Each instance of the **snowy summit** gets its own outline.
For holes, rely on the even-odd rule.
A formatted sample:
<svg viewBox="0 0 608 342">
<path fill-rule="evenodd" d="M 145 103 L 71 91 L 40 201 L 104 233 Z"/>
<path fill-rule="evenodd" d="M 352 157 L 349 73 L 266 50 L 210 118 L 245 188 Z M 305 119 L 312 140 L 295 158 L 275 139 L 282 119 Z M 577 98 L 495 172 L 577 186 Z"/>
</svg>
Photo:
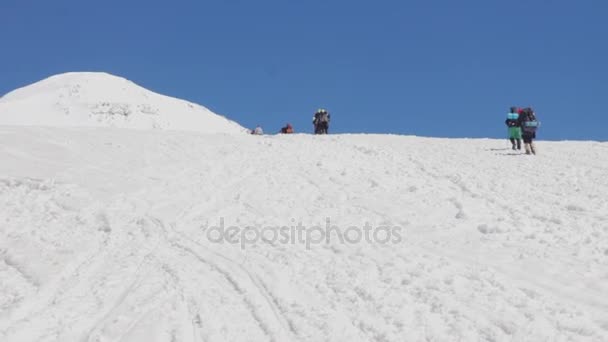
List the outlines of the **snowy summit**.
<svg viewBox="0 0 608 342">
<path fill-rule="evenodd" d="M 95 126 L 103 126 L 142 129 L 162 129 L 195 131 L 206 133 L 238 133 L 246 131 L 240 125 L 212 112 L 206 108 L 196 104 L 152 92 L 126 79 L 105 73 L 91 72 L 75 72 L 56 75 L 9 93 L 0 98 L 0 125 L 53 126 Z"/>
</svg>

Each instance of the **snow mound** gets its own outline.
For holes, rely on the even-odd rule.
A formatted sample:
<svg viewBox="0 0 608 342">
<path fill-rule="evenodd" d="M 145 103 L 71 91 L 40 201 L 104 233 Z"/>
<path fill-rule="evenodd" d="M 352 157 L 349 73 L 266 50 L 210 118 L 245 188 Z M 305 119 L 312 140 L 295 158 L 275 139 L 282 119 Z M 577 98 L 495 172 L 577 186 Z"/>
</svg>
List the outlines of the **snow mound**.
<svg viewBox="0 0 608 342">
<path fill-rule="evenodd" d="M 206 133 L 240 133 L 246 130 L 238 124 L 212 112 L 206 108 L 190 102 L 154 93 L 126 79 L 105 73 L 93 72 L 75 72 L 56 75 L 33 84 L 13 91 L 0 98 L 0 125 L 53 126 L 99 126 L 140 129 L 162 129 L 195 131 Z"/>
<path fill-rule="evenodd" d="M 589 142 L 537 142 L 537 157 L 511 151 L 506 140 L 439 139 L 377 135 L 279 135 L 267 136 L 89 128 L 0 127 L 0 342 L 68 341 L 133 342 L 178 341 L 568 341 L 608 341 L 608 144 Z"/>
</svg>

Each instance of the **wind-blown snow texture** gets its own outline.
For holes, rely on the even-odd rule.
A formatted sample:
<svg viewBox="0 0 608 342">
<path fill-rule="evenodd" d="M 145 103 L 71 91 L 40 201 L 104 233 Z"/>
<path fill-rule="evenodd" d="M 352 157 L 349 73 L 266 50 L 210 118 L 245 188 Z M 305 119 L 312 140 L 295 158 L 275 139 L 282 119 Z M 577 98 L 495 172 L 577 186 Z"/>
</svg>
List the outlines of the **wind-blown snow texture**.
<svg viewBox="0 0 608 342">
<path fill-rule="evenodd" d="M 365 135 L 315 136 L 303 135 L 257 136 L 87 128 L 46 128 L 0 127 L 0 341 L 511 341 L 608 341 L 608 144 L 590 142 L 540 142 L 538 157 L 512 155 L 506 141 L 431 139 L 397 136 Z M 247 226 L 324 224 L 327 217 L 338 227 L 370 225 L 401 226 L 402 242 L 386 244 L 371 243 L 342 244 L 336 241 L 311 245 L 260 242 L 246 246 L 210 242 L 207 232 L 223 218 L 227 225 Z"/>
<path fill-rule="evenodd" d="M 214 113 L 199 105 L 151 92 L 123 78 L 104 73 L 77 72 L 57 75 L 7 94 L 0 99 L 0 125 L 73 126 L 105 126 L 141 129 L 165 129 L 184 130 L 211 133 L 238 133 L 246 130 L 236 123 Z"/>
</svg>

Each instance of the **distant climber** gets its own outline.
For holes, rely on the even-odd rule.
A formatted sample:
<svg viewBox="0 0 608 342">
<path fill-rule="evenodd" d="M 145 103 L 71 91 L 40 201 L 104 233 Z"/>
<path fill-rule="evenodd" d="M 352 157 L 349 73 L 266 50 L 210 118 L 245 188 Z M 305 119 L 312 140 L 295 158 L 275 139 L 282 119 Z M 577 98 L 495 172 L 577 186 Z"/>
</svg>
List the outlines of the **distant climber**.
<svg viewBox="0 0 608 342">
<path fill-rule="evenodd" d="M 507 114 L 507 119 L 504 121 L 508 128 L 509 139 L 512 145 L 512 150 L 521 150 L 521 144 L 522 134 L 520 125 L 519 120 L 519 112 L 520 110 L 516 107 L 510 107 L 510 113 Z"/>
<path fill-rule="evenodd" d="M 282 127 L 280 132 L 284 134 L 290 134 L 294 133 L 294 130 L 291 124 L 289 123 L 287 123 L 286 126 Z"/>
<path fill-rule="evenodd" d="M 329 125 L 330 119 L 330 115 L 327 110 L 323 109 L 318 109 L 315 113 L 313 118 L 314 132 L 316 134 L 328 134 Z"/>
<path fill-rule="evenodd" d="M 532 108 L 524 108 L 518 118 L 522 133 L 525 149 L 526 154 L 536 154 L 537 150 L 535 145 L 533 141 L 536 137 L 536 132 L 541 123 L 537 119 L 535 113 Z"/>
<path fill-rule="evenodd" d="M 256 129 L 251 130 L 251 134 L 256 135 L 262 135 L 264 134 L 263 131 L 262 127 L 259 125 L 258 125 L 254 128 Z"/>
</svg>

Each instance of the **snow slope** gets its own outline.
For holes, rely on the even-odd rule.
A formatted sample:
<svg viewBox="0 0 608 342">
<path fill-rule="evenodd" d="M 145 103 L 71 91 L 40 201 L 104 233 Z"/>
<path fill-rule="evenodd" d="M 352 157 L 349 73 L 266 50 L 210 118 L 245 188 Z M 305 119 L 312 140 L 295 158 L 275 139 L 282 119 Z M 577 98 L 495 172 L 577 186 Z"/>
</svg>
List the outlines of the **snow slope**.
<svg viewBox="0 0 608 342">
<path fill-rule="evenodd" d="M 204 135 L 166 131 L 136 131 L 101 128 L 0 128 L 0 341 L 520 341 L 608 341 L 608 144 L 592 142 L 538 142 L 538 157 L 518 156 L 507 149 L 507 141 L 434 139 L 399 136 L 367 135 L 294 136 Z M 398 227 L 401 238 L 387 243 L 332 240 L 306 244 L 297 241 L 261 241 L 240 245 L 236 231 L 220 244 L 211 233 L 223 218 L 226 226 L 324 225 L 327 217 L 341 231 L 351 226 Z"/>
<path fill-rule="evenodd" d="M 151 92 L 125 79 L 105 73 L 79 72 L 57 75 L 9 93 L 0 98 L 0 125 L 68 126 L 106 126 L 143 129 L 153 128 L 195 131 L 209 133 L 239 133 L 246 130 L 236 123 L 214 113 L 199 105 Z"/>
</svg>

